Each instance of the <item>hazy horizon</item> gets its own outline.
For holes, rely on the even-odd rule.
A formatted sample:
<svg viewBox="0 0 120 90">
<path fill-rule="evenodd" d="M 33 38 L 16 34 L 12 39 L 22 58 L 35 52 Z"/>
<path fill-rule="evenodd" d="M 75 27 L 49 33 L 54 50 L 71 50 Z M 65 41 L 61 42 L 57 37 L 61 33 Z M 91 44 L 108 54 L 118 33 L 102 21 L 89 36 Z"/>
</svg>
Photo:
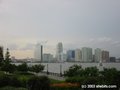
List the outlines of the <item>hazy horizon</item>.
<svg viewBox="0 0 120 90">
<path fill-rule="evenodd" d="M 38 42 L 44 41 L 48 41 L 45 46 L 45 52 L 54 53 L 55 53 L 55 49 L 58 42 L 62 42 L 65 49 L 72 49 L 84 47 L 99 48 L 107 50 L 110 52 L 110 56 L 120 57 L 120 35 L 119 37 L 120 31 L 120 0 L 0 0 L 0 45 L 4 46 L 6 48 L 7 46 L 10 50 L 11 56 L 15 56 L 16 58 L 20 58 L 33 57 L 33 55 L 34 45 Z"/>
</svg>

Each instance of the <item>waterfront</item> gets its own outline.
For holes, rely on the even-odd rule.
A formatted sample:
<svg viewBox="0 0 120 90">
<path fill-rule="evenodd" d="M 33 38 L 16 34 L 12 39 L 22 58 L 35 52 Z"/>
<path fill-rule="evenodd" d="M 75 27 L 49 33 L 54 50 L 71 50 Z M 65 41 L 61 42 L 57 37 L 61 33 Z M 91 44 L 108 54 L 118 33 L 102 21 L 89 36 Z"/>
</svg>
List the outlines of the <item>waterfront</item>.
<svg viewBox="0 0 120 90">
<path fill-rule="evenodd" d="M 75 64 L 80 65 L 83 67 L 81 68 L 92 67 L 96 66 L 99 70 L 103 70 L 103 68 L 117 68 L 115 69 L 120 70 L 120 63 L 102 63 L 102 67 L 99 63 L 80 63 L 76 62 L 68 63 L 70 62 L 66 62 L 62 63 L 27 63 L 29 67 L 30 66 L 37 64 L 41 64 L 46 66 L 45 67 L 44 71 L 46 72 L 48 69 L 49 72 L 56 73 L 60 73 L 60 70 L 63 74 L 65 70 L 66 71 L 68 68 L 69 70 L 69 67 Z M 21 63 L 15 63 L 17 65 Z M 61 66 L 61 70 L 60 68 Z"/>
</svg>

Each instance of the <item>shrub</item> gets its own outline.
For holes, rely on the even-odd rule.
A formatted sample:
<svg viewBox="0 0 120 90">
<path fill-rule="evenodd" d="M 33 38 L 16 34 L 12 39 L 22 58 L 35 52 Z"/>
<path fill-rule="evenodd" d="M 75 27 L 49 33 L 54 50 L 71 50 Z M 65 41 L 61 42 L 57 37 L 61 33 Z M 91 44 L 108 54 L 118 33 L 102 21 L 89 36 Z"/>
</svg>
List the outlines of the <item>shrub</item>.
<svg viewBox="0 0 120 90">
<path fill-rule="evenodd" d="M 43 76 L 39 76 L 41 77 L 35 76 L 31 78 L 28 80 L 28 89 L 31 90 L 49 90 L 50 88 L 50 82 L 48 78 L 49 77 Z"/>
<path fill-rule="evenodd" d="M 44 70 L 44 65 L 38 64 L 40 65 L 35 65 L 29 68 L 30 70 L 31 71 L 37 73 L 42 72 L 40 71 Z"/>
<path fill-rule="evenodd" d="M 28 90 L 25 88 L 17 88 L 9 86 L 1 88 L 0 89 L 1 90 Z"/>
<path fill-rule="evenodd" d="M 26 63 L 23 63 L 17 66 L 17 70 L 23 72 L 27 72 L 28 71 L 28 67 Z"/>
</svg>

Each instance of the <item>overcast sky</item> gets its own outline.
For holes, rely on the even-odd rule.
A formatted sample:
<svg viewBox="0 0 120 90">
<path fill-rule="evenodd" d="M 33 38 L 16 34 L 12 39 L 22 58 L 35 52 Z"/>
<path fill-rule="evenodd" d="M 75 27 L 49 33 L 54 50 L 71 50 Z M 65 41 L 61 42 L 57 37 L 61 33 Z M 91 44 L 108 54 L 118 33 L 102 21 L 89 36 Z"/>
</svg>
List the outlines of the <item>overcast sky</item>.
<svg viewBox="0 0 120 90">
<path fill-rule="evenodd" d="M 59 42 L 63 42 L 64 48 L 67 49 L 72 49 L 84 47 L 99 48 L 104 49 L 110 51 L 110 55 L 113 56 L 120 57 L 120 0 L 0 0 L 0 44 L 6 47 L 10 48 L 11 55 L 16 57 L 18 58 L 33 57 L 33 53 L 34 45 L 38 42 L 45 41 L 47 40 L 45 51 L 48 52 L 54 53 L 55 51 L 56 44 Z"/>
</svg>

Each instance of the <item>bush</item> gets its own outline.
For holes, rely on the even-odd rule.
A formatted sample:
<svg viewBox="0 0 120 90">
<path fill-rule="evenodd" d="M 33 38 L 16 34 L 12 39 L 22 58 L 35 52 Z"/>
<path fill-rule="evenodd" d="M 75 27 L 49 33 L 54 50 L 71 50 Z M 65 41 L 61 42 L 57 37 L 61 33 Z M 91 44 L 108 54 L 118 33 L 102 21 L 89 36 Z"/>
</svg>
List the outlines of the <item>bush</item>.
<svg viewBox="0 0 120 90">
<path fill-rule="evenodd" d="M 28 67 L 26 63 L 23 63 L 17 66 L 17 70 L 23 72 L 27 72 L 28 71 Z"/>
<path fill-rule="evenodd" d="M 75 83 L 81 83 L 79 84 L 83 83 L 84 79 L 85 81 L 85 77 L 69 77 L 71 78 L 68 78 L 67 77 L 66 82 Z"/>
<path fill-rule="evenodd" d="M 11 73 L 15 72 L 16 70 L 16 66 L 13 64 L 5 64 L 7 63 L 3 64 L 1 67 L 1 70 L 4 71 Z"/>
<path fill-rule="evenodd" d="M 0 79 L 0 87 L 9 86 L 20 87 L 21 85 L 20 81 L 15 77 L 13 76 L 3 75 L 5 76 L 1 76 Z"/>
<path fill-rule="evenodd" d="M 0 88 L 0 90 L 28 90 L 25 88 L 17 88 L 8 86 L 6 87 Z"/>
<path fill-rule="evenodd" d="M 40 65 L 35 65 L 29 68 L 29 70 L 33 72 L 38 73 L 44 70 L 44 65 L 38 64 Z"/>
<path fill-rule="evenodd" d="M 31 90 L 49 90 L 50 88 L 50 82 L 48 78 L 49 77 L 43 76 L 39 76 L 41 77 L 35 76 L 31 78 L 28 80 L 28 89 Z"/>
</svg>

